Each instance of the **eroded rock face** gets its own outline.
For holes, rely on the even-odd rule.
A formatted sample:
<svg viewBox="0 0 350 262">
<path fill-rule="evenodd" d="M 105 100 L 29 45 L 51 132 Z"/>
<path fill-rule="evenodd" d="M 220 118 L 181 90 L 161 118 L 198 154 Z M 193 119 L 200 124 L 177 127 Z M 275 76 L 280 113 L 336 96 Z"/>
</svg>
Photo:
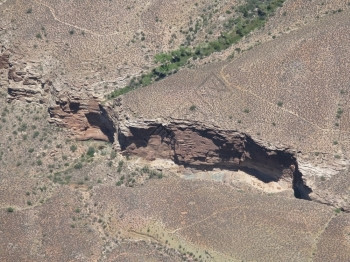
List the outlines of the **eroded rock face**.
<svg viewBox="0 0 350 262">
<path fill-rule="evenodd" d="M 0 54 L 0 69 L 6 73 L 5 78 L 8 96 L 7 97 L 8 102 L 15 100 L 46 104 L 48 105 L 48 111 L 51 117 L 50 122 L 54 123 L 71 131 L 74 137 L 80 140 L 94 139 L 99 140 L 114 142 L 114 135 L 115 131 L 114 124 L 110 119 L 106 111 L 96 99 L 86 94 L 78 88 L 68 86 L 66 82 L 57 81 L 54 83 L 49 79 L 53 79 L 50 74 L 45 74 L 40 63 L 35 61 L 23 62 L 14 58 L 15 62 L 11 63 L 11 52 L 7 50 L 3 50 Z"/>
<path fill-rule="evenodd" d="M 9 77 L 10 83 L 8 87 L 8 101 L 15 100 L 20 100 L 28 102 L 32 102 L 43 103 L 47 102 L 47 97 L 49 89 L 52 84 L 50 81 L 42 81 L 41 77 L 35 76 L 26 76 L 26 72 L 19 72 L 21 73 L 16 72 L 14 68 L 9 69 Z"/>
<path fill-rule="evenodd" d="M 49 112 L 51 117 L 51 122 L 63 127 L 70 129 L 78 140 L 84 140 L 93 139 L 114 142 L 114 137 L 115 129 L 114 124 L 110 119 L 105 109 L 101 106 L 97 100 L 88 97 L 84 97 L 77 95 L 70 95 L 64 96 L 57 97 L 53 103 L 49 108 Z"/>
<path fill-rule="evenodd" d="M 0 69 L 7 71 L 7 76 L 5 80 L 7 88 L 8 94 L 7 101 L 18 100 L 29 102 L 44 103 L 48 101 L 48 95 L 52 82 L 48 79 L 44 77 L 40 70 L 40 66 L 35 63 L 28 63 L 17 61 L 15 63 L 11 63 L 10 59 L 11 57 L 11 52 L 8 50 L 4 50 L 0 55 Z"/>
<path fill-rule="evenodd" d="M 247 133 L 224 129 L 217 126 L 207 126 L 203 122 L 186 120 L 154 121 L 136 117 L 138 112 L 125 110 L 120 100 L 116 99 L 112 110 L 107 106 L 103 106 L 99 103 L 98 99 L 81 87 L 72 87 L 67 83 L 60 81 L 50 82 L 51 77 L 40 72 L 40 67 L 32 63 L 25 63 L 11 64 L 11 54 L 6 51 L 0 54 L 0 65 L 5 79 L 8 92 L 8 101 L 17 100 L 47 104 L 51 122 L 70 130 L 74 137 L 80 140 L 95 139 L 116 143 L 124 154 L 137 155 L 149 160 L 160 158 L 173 160 L 176 164 L 203 170 L 210 170 L 214 168 L 231 169 L 238 169 L 250 174 L 267 183 L 273 181 L 282 181 L 294 189 L 295 196 L 299 198 L 316 200 L 323 203 L 331 203 L 338 207 L 338 201 L 329 200 L 327 196 L 311 191 L 310 187 L 315 188 L 306 171 L 304 177 L 300 171 L 304 172 L 303 167 L 299 167 L 294 153 L 287 148 L 275 148 L 252 139 Z"/>
<path fill-rule="evenodd" d="M 255 141 L 248 135 L 234 131 L 210 128 L 198 123 L 179 121 L 173 121 L 167 124 L 162 124 L 151 121 L 145 121 L 143 122 L 129 122 L 129 127 L 119 129 L 118 138 L 121 149 L 125 154 L 136 155 L 151 160 L 158 158 L 163 158 L 172 159 L 175 163 L 189 167 L 205 170 L 209 170 L 216 168 L 243 170 L 265 182 L 277 181 L 282 180 L 289 182 L 294 191 L 296 197 L 308 200 L 311 189 L 305 185 L 300 172 L 298 168 L 298 164 L 293 153 L 287 149 L 269 148 Z"/>
<path fill-rule="evenodd" d="M 8 69 L 10 65 L 9 60 L 10 54 L 7 50 L 6 52 L 0 53 L 0 69 Z"/>
</svg>

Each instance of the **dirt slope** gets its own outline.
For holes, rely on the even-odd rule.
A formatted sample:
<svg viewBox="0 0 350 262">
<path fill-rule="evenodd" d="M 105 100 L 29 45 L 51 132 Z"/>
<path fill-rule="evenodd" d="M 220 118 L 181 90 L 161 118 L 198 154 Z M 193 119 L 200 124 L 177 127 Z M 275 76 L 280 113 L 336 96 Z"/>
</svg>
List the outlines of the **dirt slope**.
<svg viewBox="0 0 350 262">
<path fill-rule="evenodd" d="M 323 202 L 339 203 L 340 207 L 349 208 L 348 189 L 350 185 L 347 181 L 349 162 L 349 147 L 348 140 L 349 132 L 347 119 L 349 114 L 348 96 L 350 92 L 349 62 L 350 44 L 350 17 L 347 11 L 320 20 L 299 30 L 248 51 L 230 63 L 211 65 L 197 70 L 186 70 L 148 87 L 139 89 L 123 97 L 121 101 L 126 126 L 135 126 L 139 122 L 152 119 L 156 122 L 167 126 L 172 119 L 199 122 L 208 127 L 229 130 L 237 130 L 248 134 L 258 141 L 262 141 L 267 147 L 272 146 L 295 150 L 300 169 L 307 183 L 313 190 L 314 198 Z M 333 197 L 321 193 L 326 184 L 340 185 L 327 190 Z"/>
<path fill-rule="evenodd" d="M 236 12 L 235 7 L 243 1 L 138 0 L 134 1 L 104 0 L 0 0 L 0 261 L 263 261 L 349 261 L 350 247 L 349 215 L 350 207 L 349 157 L 350 33 L 350 6 L 347 0 L 287 0 L 263 28 L 253 32 L 225 51 L 191 62 L 188 67 L 165 79 L 107 102 L 104 95 L 127 84 L 132 77 L 151 70 L 155 65 L 154 54 L 178 48 L 182 44 L 193 46 L 216 38 Z"/>
</svg>

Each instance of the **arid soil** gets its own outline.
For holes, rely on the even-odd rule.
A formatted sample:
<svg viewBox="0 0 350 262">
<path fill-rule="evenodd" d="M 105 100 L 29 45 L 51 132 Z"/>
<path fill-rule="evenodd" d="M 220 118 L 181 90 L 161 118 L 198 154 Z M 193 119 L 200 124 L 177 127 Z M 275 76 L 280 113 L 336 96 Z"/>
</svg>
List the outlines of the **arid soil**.
<svg viewBox="0 0 350 262">
<path fill-rule="evenodd" d="M 227 49 L 204 58 L 190 61 L 176 74 L 113 99 L 105 99 L 114 90 L 125 87 L 132 78 L 148 72 L 156 66 L 154 55 L 179 48 L 181 44 L 191 47 L 217 38 L 225 28 L 226 23 L 237 15 L 237 7 L 245 1 L 138 0 L 134 1 L 100 0 L 96 1 L 76 0 L 0 0 L 0 261 L 263 261 L 350 261 L 349 109 L 350 79 L 350 4 L 344 0 L 286 0 L 262 28 L 255 30 Z"/>
</svg>

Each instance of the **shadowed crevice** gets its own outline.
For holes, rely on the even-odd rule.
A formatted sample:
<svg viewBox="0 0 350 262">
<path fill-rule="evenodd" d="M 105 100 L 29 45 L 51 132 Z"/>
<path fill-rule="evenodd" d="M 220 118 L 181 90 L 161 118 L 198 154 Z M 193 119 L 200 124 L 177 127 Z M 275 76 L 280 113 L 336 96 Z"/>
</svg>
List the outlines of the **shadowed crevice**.
<svg viewBox="0 0 350 262">
<path fill-rule="evenodd" d="M 98 127 L 102 132 L 104 134 L 108 137 L 109 142 L 114 143 L 114 134 L 116 133 L 116 129 L 113 122 L 109 117 L 108 114 L 104 108 L 100 105 L 99 106 L 99 112 L 90 112 L 85 114 L 86 117 L 90 125 Z"/>
</svg>

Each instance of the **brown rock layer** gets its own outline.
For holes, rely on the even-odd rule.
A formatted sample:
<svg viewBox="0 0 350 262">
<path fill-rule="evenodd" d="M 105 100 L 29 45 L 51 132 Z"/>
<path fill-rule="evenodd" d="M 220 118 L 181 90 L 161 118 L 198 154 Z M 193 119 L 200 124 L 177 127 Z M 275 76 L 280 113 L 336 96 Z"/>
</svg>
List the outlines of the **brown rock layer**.
<svg viewBox="0 0 350 262">
<path fill-rule="evenodd" d="M 118 137 L 121 148 L 125 154 L 131 154 L 140 156 L 150 160 L 157 158 L 166 158 L 171 159 L 178 164 L 199 169 L 208 170 L 215 168 L 236 169 L 243 170 L 265 182 L 278 181 L 281 179 L 290 183 L 294 190 L 296 197 L 305 199 L 309 199 L 309 194 L 312 190 L 305 185 L 302 176 L 298 168 L 298 164 L 293 153 L 287 149 L 269 148 L 255 141 L 248 135 L 234 131 L 207 127 L 199 123 L 181 122 L 175 121 L 165 125 L 154 122 L 150 122 L 144 121 L 142 124 L 138 123 L 132 123 L 126 128 L 119 129 Z"/>
<path fill-rule="evenodd" d="M 83 98 L 79 96 L 64 96 L 60 98 L 56 98 L 55 104 L 49 107 L 49 111 L 51 118 L 51 122 L 55 123 L 60 126 L 65 127 L 70 129 L 77 139 L 82 140 L 94 139 L 98 140 L 114 142 L 114 135 L 115 131 L 114 124 L 110 119 L 106 111 L 96 100 L 89 98 Z"/>
</svg>

